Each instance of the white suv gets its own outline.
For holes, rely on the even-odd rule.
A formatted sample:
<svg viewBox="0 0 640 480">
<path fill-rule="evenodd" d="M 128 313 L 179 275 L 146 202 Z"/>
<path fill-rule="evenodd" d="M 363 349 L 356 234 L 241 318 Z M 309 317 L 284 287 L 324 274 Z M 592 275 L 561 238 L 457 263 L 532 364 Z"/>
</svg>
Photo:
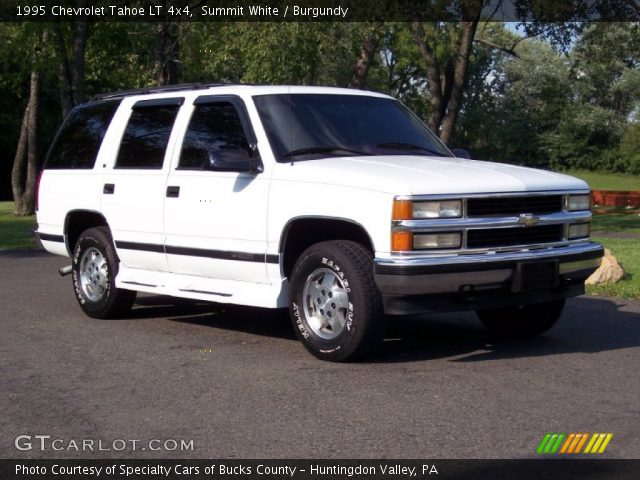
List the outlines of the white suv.
<svg viewBox="0 0 640 480">
<path fill-rule="evenodd" d="M 394 98 L 376 93 L 343 89 L 293 86 L 189 85 L 107 94 L 72 110 L 52 144 L 39 184 L 38 237 L 48 252 L 73 257 L 72 265 L 60 271 L 72 274 L 75 295 L 86 314 L 100 318 L 122 315 L 133 305 L 136 291 L 270 308 L 289 307 L 296 335 L 313 354 L 325 360 L 344 361 L 366 353 L 382 340 L 386 315 L 474 308 L 488 328 L 501 335 L 534 335 L 549 329 L 560 316 L 565 298 L 584 293 L 584 281 L 599 265 L 603 247 L 590 241 L 590 199 L 587 183 L 569 176 L 510 165 L 458 158 L 413 114 Z"/>
</svg>

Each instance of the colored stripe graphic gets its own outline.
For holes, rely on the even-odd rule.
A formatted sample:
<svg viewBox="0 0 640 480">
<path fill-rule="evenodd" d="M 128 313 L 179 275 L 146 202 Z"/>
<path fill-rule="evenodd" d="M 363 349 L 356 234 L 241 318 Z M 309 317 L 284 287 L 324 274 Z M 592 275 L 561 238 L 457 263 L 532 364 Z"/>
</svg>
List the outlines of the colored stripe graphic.
<svg viewBox="0 0 640 480">
<path fill-rule="evenodd" d="M 562 442 L 566 436 L 564 433 L 560 433 L 558 436 L 549 453 L 555 454 L 558 450 L 560 447 Z"/>
<path fill-rule="evenodd" d="M 613 433 L 581 433 L 575 432 L 567 434 L 558 432 L 545 433 L 545 435 L 535 451 L 539 454 L 581 454 L 600 454 L 604 452 L 612 438 Z"/>
<path fill-rule="evenodd" d="M 578 433 L 576 433 L 574 437 L 574 439 L 567 452 L 567 453 L 571 454 L 574 453 L 578 444 L 581 440 L 582 438 L 582 434 Z"/>
<path fill-rule="evenodd" d="M 547 433 L 539 445 L 537 449 L 537 454 L 553 454 L 557 452 L 566 436 L 564 433 Z"/>
<path fill-rule="evenodd" d="M 594 433 L 586 448 L 584 453 L 599 454 L 604 452 L 611 439 L 613 435 L 612 433 Z"/>
<path fill-rule="evenodd" d="M 586 447 L 584 453 L 591 453 L 591 450 L 598 436 L 598 434 L 593 434 Z"/>
<path fill-rule="evenodd" d="M 546 446 L 552 435 L 553 434 L 547 433 L 539 445 L 537 449 L 537 453 L 540 454 L 545 453 L 544 450 Z"/>
<path fill-rule="evenodd" d="M 576 435 L 575 433 L 571 433 L 567 438 L 559 453 L 563 454 L 566 453 L 569 447 L 573 441 Z"/>
<path fill-rule="evenodd" d="M 580 453 L 581 450 L 589 435 L 588 433 L 583 433 L 581 438 L 574 452 L 575 454 Z"/>
<path fill-rule="evenodd" d="M 612 438 L 613 434 L 611 433 L 607 433 L 605 439 L 602 444 L 598 452 L 596 452 L 600 454 L 604 452 L 609 443 Z"/>
</svg>

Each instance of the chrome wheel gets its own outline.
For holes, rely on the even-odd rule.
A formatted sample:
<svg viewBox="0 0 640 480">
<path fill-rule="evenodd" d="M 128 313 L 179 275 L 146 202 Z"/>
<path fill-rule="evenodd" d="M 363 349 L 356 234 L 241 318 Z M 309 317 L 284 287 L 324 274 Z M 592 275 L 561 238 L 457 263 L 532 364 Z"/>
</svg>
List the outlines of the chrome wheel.
<svg viewBox="0 0 640 480">
<path fill-rule="evenodd" d="M 307 277 L 303 291 L 303 309 L 306 321 L 309 327 L 317 336 L 326 340 L 333 340 L 342 333 L 346 325 L 349 301 L 347 291 L 341 279 L 331 270 L 327 268 L 318 268 Z"/>
<path fill-rule="evenodd" d="M 96 248 L 90 246 L 82 255 L 80 262 L 79 269 L 80 283 L 84 294 L 91 302 L 98 302 L 104 297 L 108 284 L 108 266 L 105 256 Z"/>
</svg>

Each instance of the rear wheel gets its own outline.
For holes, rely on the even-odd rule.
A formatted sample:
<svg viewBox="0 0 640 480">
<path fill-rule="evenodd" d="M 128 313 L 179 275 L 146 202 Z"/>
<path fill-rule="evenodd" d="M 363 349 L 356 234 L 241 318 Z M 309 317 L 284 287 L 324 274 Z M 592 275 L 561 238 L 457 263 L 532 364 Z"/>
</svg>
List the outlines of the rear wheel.
<svg viewBox="0 0 640 480">
<path fill-rule="evenodd" d="M 84 231 L 80 236 L 74 249 L 72 268 L 73 285 L 78 302 L 83 311 L 92 318 L 109 318 L 121 315 L 129 311 L 136 297 L 136 292 L 116 288 L 115 283 L 119 262 L 109 230 L 105 227 L 96 227 Z"/>
<path fill-rule="evenodd" d="M 338 362 L 351 360 L 369 353 L 382 342 L 384 330 L 384 319 L 381 298 L 374 281 L 371 255 L 362 245 L 350 241 L 329 241 L 316 244 L 304 251 L 296 263 L 291 276 L 290 309 L 291 319 L 298 338 L 312 354 L 321 359 Z"/>
<path fill-rule="evenodd" d="M 536 336 L 545 332 L 555 325 L 562 313 L 565 304 L 565 300 L 557 300 L 548 302 L 505 308 L 478 310 L 477 315 L 490 332 L 498 336 L 513 338 L 520 338 Z"/>
</svg>

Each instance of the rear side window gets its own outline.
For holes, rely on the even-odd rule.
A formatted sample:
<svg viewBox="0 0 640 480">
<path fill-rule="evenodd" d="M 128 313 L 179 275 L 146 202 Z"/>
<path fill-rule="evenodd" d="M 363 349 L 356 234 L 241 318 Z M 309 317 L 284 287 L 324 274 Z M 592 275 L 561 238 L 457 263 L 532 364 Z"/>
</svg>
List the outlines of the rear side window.
<svg viewBox="0 0 640 480">
<path fill-rule="evenodd" d="M 249 151 L 249 145 L 238 113 L 233 105 L 228 102 L 220 102 L 197 106 L 192 116 L 184 139 L 178 168 L 202 170 L 210 169 L 212 158 L 219 152 L 225 152 L 241 150 Z"/>
<path fill-rule="evenodd" d="M 78 106 L 71 111 L 62 126 L 51 148 L 45 165 L 45 169 L 92 169 L 94 165 L 104 136 L 112 118 L 119 105 L 120 101 L 108 101 Z"/>
<path fill-rule="evenodd" d="M 155 101 L 140 102 L 135 105 L 123 136 L 117 158 L 115 168 L 128 169 L 162 169 L 166 149 L 176 116 L 180 107 L 178 103 L 158 105 Z"/>
</svg>

